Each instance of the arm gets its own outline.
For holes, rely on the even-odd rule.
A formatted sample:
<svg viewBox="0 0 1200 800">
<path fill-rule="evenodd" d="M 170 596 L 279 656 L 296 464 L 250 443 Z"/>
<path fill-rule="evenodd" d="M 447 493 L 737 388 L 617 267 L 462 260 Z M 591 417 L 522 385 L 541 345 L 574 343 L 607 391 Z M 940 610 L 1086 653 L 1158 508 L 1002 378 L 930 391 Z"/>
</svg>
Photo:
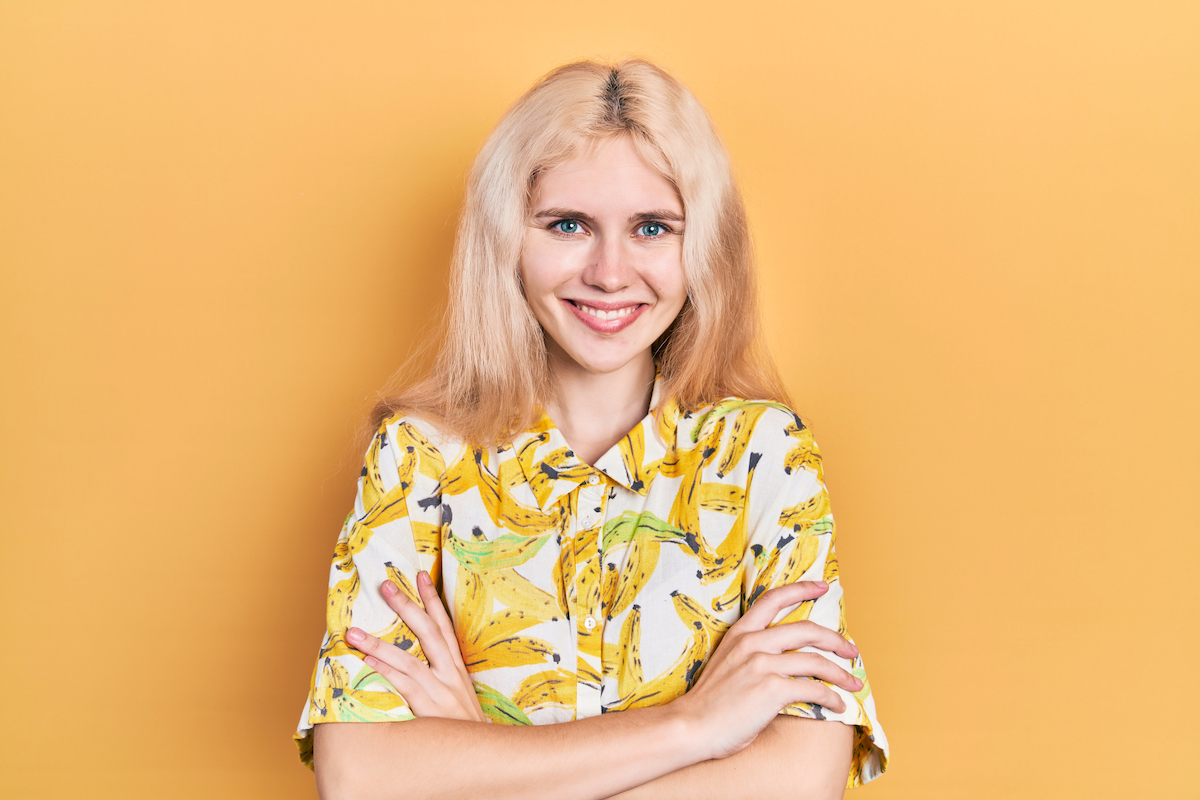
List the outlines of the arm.
<svg viewBox="0 0 1200 800">
<path fill-rule="evenodd" d="M 455 798 L 478 796 L 497 798 L 600 798 L 614 796 L 626 800 L 727 798 L 751 781 L 759 798 L 841 798 L 846 785 L 852 729 L 841 724 L 778 716 L 749 747 L 726 759 L 696 761 L 696 732 L 668 706 L 639 709 L 551 726 L 515 727 L 436 718 L 381 724 L 329 723 L 317 726 L 315 760 L 318 790 L 323 800 L 347 798 Z M 779 770 L 779 764 L 803 765 L 800 769 Z"/>
<path fill-rule="evenodd" d="M 342 723 L 317 725 L 314 762 L 319 793 L 323 800 L 346 798 L 460 798 L 464 797 L 515 798 L 604 798 L 691 764 L 695 757 L 682 746 L 690 737 L 684 724 L 668 706 L 601 716 L 557 725 L 519 727 L 428 717 L 400 723 L 367 724 Z"/>
<path fill-rule="evenodd" d="M 752 744 L 744 750 L 725 759 L 703 761 L 616 796 L 622 800 L 726 800 L 753 784 L 756 798 L 842 798 L 847 782 L 854 729 L 842 724 L 780 715 L 774 718 Z"/>
<path fill-rule="evenodd" d="M 459 682 L 448 619 L 428 579 L 417 582 L 425 608 L 396 590 L 385 593 L 403 620 L 425 644 L 429 665 L 371 636 L 352 629 L 349 638 L 367 653 L 368 662 L 405 694 L 418 720 L 372 725 L 321 724 L 317 728 L 315 769 L 322 798 L 422 796 L 559 797 L 605 798 L 670 775 L 668 781 L 643 787 L 642 797 L 693 796 L 719 788 L 713 776 L 734 787 L 745 780 L 746 770 L 765 771 L 783 761 L 804 764 L 814 791 L 800 796 L 828 797 L 821 787 L 844 786 L 850 747 L 838 740 L 840 725 L 776 719 L 779 709 L 793 701 L 817 702 L 844 709 L 841 699 L 822 682 L 791 679 L 796 675 L 819 677 L 854 689 L 858 681 L 818 654 L 788 652 L 807 645 L 854 655 L 857 651 L 834 632 L 808 622 L 768 627 L 784 607 L 822 595 L 828 587 L 814 583 L 793 584 L 767 593 L 728 633 L 690 693 L 666 706 L 638 709 L 545 727 L 513 727 L 473 722 L 470 706 L 455 697 Z M 795 781 L 781 781 L 788 797 L 795 797 L 800 786 Z M 730 756 L 720 764 L 678 773 L 685 768 Z"/>
</svg>

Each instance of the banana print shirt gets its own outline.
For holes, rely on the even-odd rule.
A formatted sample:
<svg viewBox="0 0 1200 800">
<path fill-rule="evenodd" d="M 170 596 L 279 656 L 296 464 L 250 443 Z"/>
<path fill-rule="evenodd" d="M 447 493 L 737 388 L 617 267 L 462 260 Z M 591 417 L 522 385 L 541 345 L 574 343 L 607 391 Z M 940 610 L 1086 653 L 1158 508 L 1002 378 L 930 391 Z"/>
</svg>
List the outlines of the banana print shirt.
<svg viewBox="0 0 1200 800">
<path fill-rule="evenodd" d="M 415 573 L 427 569 L 446 602 L 483 709 L 493 722 L 514 725 L 547 724 L 668 702 L 688 691 L 727 628 L 766 590 L 789 581 L 822 579 L 831 584 L 827 594 L 781 613 L 776 622 L 809 619 L 846 634 L 834 534 L 818 449 L 797 415 L 779 404 L 731 399 L 689 414 L 670 401 L 646 418 L 591 467 L 579 459 L 547 417 L 499 449 L 480 449 L 440 435 L 435 427 L 400 415 L 384 421 L 368 450 L 355 504 L 335 548 L 328 592 L 327 627 L 295 739 L 304 763 L 312 764 L 312 725 L 327 721 L 399 721 L 413 718 L 403 698 L 344 641 L 345 630 L 356 625 L 423 658 L 418 641 L 385 602 L 379 588 L 388 577 L 415 599 Z M 847 703 L 843 714 L 803 702 L 783 709 L 787 715 L 839 721 L 857 727 L 848 786 L 870 781 L 887 767 L 887 747 L 862 662 L 821 652 L 864 681 L 857 694 L 833 687 Z"/>
</svg>

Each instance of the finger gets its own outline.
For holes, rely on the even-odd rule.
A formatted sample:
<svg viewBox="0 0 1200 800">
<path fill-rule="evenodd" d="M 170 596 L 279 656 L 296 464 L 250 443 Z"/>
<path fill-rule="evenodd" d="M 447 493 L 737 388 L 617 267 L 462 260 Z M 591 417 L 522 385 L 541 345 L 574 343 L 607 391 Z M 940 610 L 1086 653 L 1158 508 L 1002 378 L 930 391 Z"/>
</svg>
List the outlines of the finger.
<svg viewBox="0 0 1200 800">
<path fill-rule="evenodd" d="M 861 680 L 828 659 L 816 653 L 793 653 L 789 652 L 770 656 L 772 670 L 781 675 L 793 677 L 812 677 L 834 684 L 852 693 L 860 690 L 863 685 Z"/>
<path fill-rule="evenodd" d="M 780 586 L 763 593 L 738 622 L 745 630 L 759 630 L 765 628 L 773 621 L 780 611 L 789 606 L 819 597 L 828 591 L 828 585 L 823 581 L 800 581 Z"/>
<path fill-rule="evenodd" d="M 400 694 L 415 717 L 438 716 L 439 709 L 426 690 L 416 678 L 372 656 L 367 656 L 364 662 L 387 680 Z"/>
<path fill-rule="evenodd" d="M 355 628 L 351 628 L 347 633 L 347 640 L 355 643 L 365 656 L 364 661 L 387 680 L 405 699 L 416 716 L 444 716 L 443 706 L 453 706 L 455 699 L 450 689 L 436 677 L 427 664 L 398 647 Z"/>
<path fill-rule="evenodd" d="M 776 676 L 773 682 L 773 688 L 781 702 L 781 708 L 792 703 L 808 703 L 815 704 L 839 714 L 846 712 L 846 704 L 842 697 L 825 684 L 817 680 L 810 680 L 802 678 L 787 678 Z"/>
<path fill-rule="evenodd" d="M 441 598 L 438 594 L 428 573 L 423 570 L 417 575 L 417 587 L 427 613 L 441 632 L 446 643 L 452 660 L 456 667 L 461 667 L 465 673 L 465 665 L 462 659 L 461 650 L 454 627 Z"/>
<path fill-rule="evenodd" d="M 746 634 L 747 643 L 762 652 L 777 653 L 789 650 L 797 650 L 803 647 L 814 647 L 848 659 L 855 659 L 859 654 L 857 647 L 835 631 L 809 620 L 774 625 L 764 630 Z"/>
<path fill-rule="evenodd" d="M 431 666 L 437 669 L 454 669 L 455 665 L 441 631 L 431 618 L 428 612 L 401 591 L 392 581 L 388 580 L 381 585 L 381 593 L 390 607 L 396 612 L 417 638 Z"/>
<path fill-rule="evenodd" d="M 362 652 L 406 674 L 412 675 L 416 673 L 420 667 L 427 667 L 421 660 L 396 645 L 384 641 L 355 627 L 347 630 L 346 638 L 351 645 Z"/>
</svg>

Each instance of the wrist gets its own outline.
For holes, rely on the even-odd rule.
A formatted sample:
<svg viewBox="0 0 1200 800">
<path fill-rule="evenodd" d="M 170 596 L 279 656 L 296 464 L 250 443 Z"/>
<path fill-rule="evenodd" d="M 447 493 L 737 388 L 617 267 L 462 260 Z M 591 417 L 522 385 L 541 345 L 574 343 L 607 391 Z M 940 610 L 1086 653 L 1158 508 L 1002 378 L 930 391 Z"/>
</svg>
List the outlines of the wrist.
<svg viewBox="0 0 1200 800">
<path fill-rule="evenodd" d="M 700 703 L 694 698 L 686 694 L 664 706 L 660 707 L 666 714 L 664 725 L 667 734 L 671 737 L 670 741 L 683 743 L 687 750 L 691 763 L 698 763 L 719 757 L 714 746 L 714 739 L 707 727 Z"/>
</svg>

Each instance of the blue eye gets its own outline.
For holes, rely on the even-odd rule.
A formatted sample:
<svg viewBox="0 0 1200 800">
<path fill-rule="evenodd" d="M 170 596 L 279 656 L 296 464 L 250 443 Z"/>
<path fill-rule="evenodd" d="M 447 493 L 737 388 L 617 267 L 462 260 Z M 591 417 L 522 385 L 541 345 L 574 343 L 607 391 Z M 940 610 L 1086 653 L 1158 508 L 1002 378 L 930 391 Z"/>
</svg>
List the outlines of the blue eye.
<svg viewBox="0 0 1200 800">
<path fill-rule="evenodd" d="M 638 228 L 639 235 L 649 238 L 656 238 L 666 233 L 665 227 L 658 223 L 649 222 L 642 225 Z"/>
<path fill-rule="evenodd" d="M 569 219 L 561 220 L 553 224 L 552 228 L 566 234 L 571 234 L 578 233 L 580 229 L 580 225 L 578 221 Z"/>
</svg>

